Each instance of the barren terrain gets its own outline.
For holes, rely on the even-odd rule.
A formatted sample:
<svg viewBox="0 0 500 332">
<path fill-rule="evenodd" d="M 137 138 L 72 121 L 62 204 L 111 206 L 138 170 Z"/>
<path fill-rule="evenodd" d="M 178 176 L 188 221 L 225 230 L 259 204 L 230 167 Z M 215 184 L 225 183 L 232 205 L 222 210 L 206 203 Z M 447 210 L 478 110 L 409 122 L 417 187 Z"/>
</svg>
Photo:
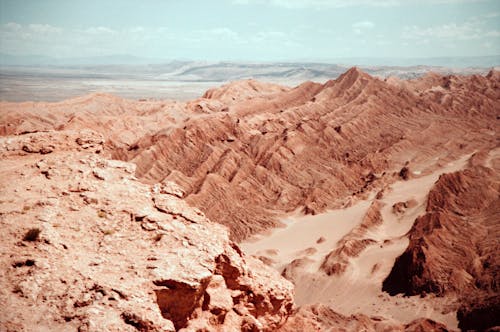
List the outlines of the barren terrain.
<svg viewBox="0 0 500 332">
<path fill-rule="evenodd" d="M 168 63 L 93 65 L 87 62 L 62 64 L 60 60 L 53 59 L 50 63 L 28 65 L 20 63 L 2 63 L 0 53 L 0 100 L 13 102 L 32 101 L 60 101 L 96 92 L 103 92 L 130 99 L 167 99 L 181 101 L 186 101 L 197 98 L 210 88 L 233 81 L 253 78 L 262 81 L 289 86 L 294 86 L 308 80 L 324 82 L 339 76 L 351 66 L 319 63 L 264 63 L 173 61 Z M 441 66 L 366 66 L 362 69 L 372 75 L 380 77 L 396 77 L 407 79 L 421 76 L 430 71 L 442 74 L 485 74 L 489 71 L 482 66 L 467 64 L 452 68 Z M 113 63 L 121 63 L 119 58 Z M 497 58 L 493 63 L 499 63 Z"/>
<path fill-rule="evenodd" d="M 499 325 L 498 281 L 500 162 L 500 73 L 494 69 L 483 75 L 441 75 L 433 72 L 410 80 L 374 77 L 355 67 L 336 78 L 317 83 L 308 81 L 294 87 L 255 80 L 241 80 L 207 90 L 201 97 L 187 101 L 125 99 L 102 92 L 57 102 L 0 102 L 0 188 L 1 257 L 0 300 L 6 304 L 0 317 L 0 326 L 7 331 L 124 330 L 248 331 L 385 330 L 408 331 L 486 329 Z"/>
</svg>

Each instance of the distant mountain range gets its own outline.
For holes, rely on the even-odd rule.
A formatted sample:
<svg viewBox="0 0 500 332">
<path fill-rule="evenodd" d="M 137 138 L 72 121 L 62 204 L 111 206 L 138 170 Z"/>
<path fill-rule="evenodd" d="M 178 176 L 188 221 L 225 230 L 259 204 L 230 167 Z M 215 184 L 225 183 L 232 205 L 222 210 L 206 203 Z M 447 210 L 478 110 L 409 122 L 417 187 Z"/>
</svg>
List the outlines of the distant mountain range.
<svg viewBox="0 0 500 332">
<path fill-rule="evenodd" d="M 500 64 L 499 57 L 438 59 L 432 61 L 444 65 L 412 65 L 409 59 L 397 61 L 386 59 L 385 63 L 397 63 L 392 65 L 381 65 L 383 59 L 342 59 L 329 63 L 299 62 L 218 62 L 178 60 L 174 61 L 141 58 L 127 55 L 86 58 L 58 59 L 41 56 L 28 56 L 18 57 L 10 55 L 0 54 L 0 99 L 12 101 L 55 101 L 95 92 L 106 92 L 129 98 L 155 98 L 187 100 L 200 96 L 209 88 L 226 82 L 253 79 L 288 86 L 296 86 L 306 81 L 310 81 L 323 83 L 338 77 L 350 67 L 356 66 L 371 75 L 382 78 L 395 77 L 402 79 L 413 79 L 432 72 L 442 75 L 458 75 L 487 74 L 494 64 Z M 490 65 L 479 66 L 482 62 Z M 413 63 L 419 63 L 416 59 Z"/>
<path fill-rule="evenodd" d="M 98 57 L 99 64 L 90 64 L 98 59 L 83 58 L 61 61 L 43 57 L 38 58 L 39 64 L 22 64 L 34 59 L 30 56 L 17 59 L 9 56 L 1 59 L 8 60 L 0 63 L 0 74 L 4 79 L 34 76 L 38 78 L 79 79 L 87 78 L 112 80 L 123 79 L 138 81 L 177 82 L 222 82 L 251 79 L 290 85 L 294 85 L 306 81 L 323 82 L 337 77 L 355 64 L 371 75 L 381 77 L 393 76 L 405 79 L 409 79 L 421 76 L 430 71 L 442 74 L 486 74 L 493 66 L 464 66 L 457 58 L 454 62 L 450 59 L 447 65 L 438 66 L 420 65 L 368 65 L 369 60 L 360 58 L 358 62 L 335 64 L 302 62 L 276 63 L 177 61 L 161 62 L 147 62 L 146 59 L 126 56 L 118 57 Z M 462 65 L 453 65 L 459 61 Z"/>
<path fill-rule="evenodd" d="M 416 66 L 420 65 L 431 66 L 441 66 L 457 68 L 474 67 L 481 67 L 486 68 L 500 66 L 500 55 L 494 55 L 490 56 L 468 56 L 446 57 L 418 58 L 364 57 L 340 58 L 334 58 L 311 62 L 307 60 L 285 63 L 289 64 L 294 63 L 319 65 L 320 64 L 338 64 L 349 67 L 354 65 L 363 66 Z M 123 54 L 100 56 L 68 58 L 59 58 L 40 55 L 16 55 L 0 53 L 0 66 L 60 66 L 129 65 L 138 65 L 174 63 L 184 62 L 187 63 L 200 61 L 175 61 L 168 59 L 140 57 L 131 55 Z M 260 66 L 274 64 L 277 62 L 262 62 L 253 64 Z M 249 61 L 235 61 L 233 62 L 221 62 L 233 64 L 252 63 Z M 220 62 L 206 62 L 213 65 Z"/>
</svg>

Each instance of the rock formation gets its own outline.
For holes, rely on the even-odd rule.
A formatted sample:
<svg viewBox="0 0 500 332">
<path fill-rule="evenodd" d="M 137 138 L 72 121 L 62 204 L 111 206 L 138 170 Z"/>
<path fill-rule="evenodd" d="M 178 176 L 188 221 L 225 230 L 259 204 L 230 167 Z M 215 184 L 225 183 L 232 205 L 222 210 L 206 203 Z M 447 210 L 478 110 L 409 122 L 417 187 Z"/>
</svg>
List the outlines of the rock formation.
<svg viewBox="0 0 500 332">
<path fill-rule="evenodd" d="M 408 323 L 358 313 L 348 318 L 321 304 L 293 310 L 293 286 L 277 272 L 239 250 L 237 242 L 277 226 L 284 215 L 293 213 L 318 214 L 332 208 L 346 208 L 367 199 L 383 200 L 391 184 L 425 176 L 466 155 L 476 153 L 465 170 L 442 176 L 428 195 L 425 213 L 417 218 L 409 233 L 409 248 L 398 258 L 383 286 L 390 294 L 455 296 L 461 328 L 485 328 L 498 324 L 498 228 L 499 159 L 488 154 L 499 146 L 500 75 L 494 69 L 486 76 L 427 75 L 414 80 L 381 80 L 354 68 L 324 84 L 309 82 L 290 88 L 251 80 L 235 82 L 208 91 L 200 98 L 187 102 L 142 100 L 136 101 L 99 93 L 56 103 L 0 103 L 0 221 L 3 228 L 1 261 L 2 267 L 0 298 L 3 304 L 0 326 L 6 330 L 115 330 L 258 331 L 310 329 L 380 330 L 389 329 L 405 331 L 446 330 L 442 324 L 423 319 Z M 386 206 L 375 202 L 357 227 L 330 250 L 320 265 L 323 281 L 341 275 L 351 261 L 372 245 L 391 246 L 379 238 L 371 240 L 371 230 L 385 224 L 380 211 L 387 208 L 396 222 L 409 211 L 417 214 L 424 198 L 417 204 L 409 197 Z M 296 271 L 309 263 L 302 256 L 284 272 L 292 281 Z M 328 245 L 329 237 L 315 237 L 316 245 Z M 374 266 L 370 273 L 379 275 L 382 267 Z M 317 254 L 313 248 L 305 254 Z M 271 264 L 273 259 L 260 257 Z"/>
<path fill-rule="evenodd" d="M 410 232 L 410 244 L 404 253 L 398 257 L 392 270 L 382 286 L 391 294 L 400 293 L 410 295 L 434 293 L 440 296 L 454 293 L 459 299 L 460 306 L 459 315 L 460 326 L 466 329 L 485 328 L 500 325 L 499 315 L 500 309 L 498 298 L 499 290 L 498 281 L 500 277 L 500 261 L 497 254 L 500 250 L 498 239 L 500 235 L 498 224 L 500 217 L 500 169 L 486 167 L 479 165 L 472 165 L 463 171 L 442 175 L 429 193 L 426 214 L 418 218 Z"/>
<path fill-rule="evenodd" d="M 407 324 L 400 324 L 382 317 L 370 317 L 360 314 L 348 316 L 342 315 L 323 305 L 313 305 L 300 308 L 278 331 L 282 332 L 305 331 L 368 331 L 372 332 L 379 331 L 418 332 L 424 331 L 445 332 L 449 331 L 444 325 L 427 319 L 418 319 Z"/>
<path fill-rule="evenodd" d="M 210 218 L 229 227 L 233 239 L 239 240 L 276 225 L 276 215 L 302 208 L 306 213 L 316 213 L 344 204 L 344 197 L 364 195 L 372 183 L 363 177 L 370 173 L 380 175 L 387 172 L 378 182 L 391 181 L 392 172 L 401 171 L 408 161 L 419 162 L 429 156 L 447 152 L 451 157 L 470 152 L 479 146 L 495 145 L 495 137 L 484 133 L 495 132 L 499 96 L 498 75 L 459 77 L 425 77 L 409 82 L 403 87 L 382 81 L 353 68 L 335 80 L 322 84 L 307 82 L 293 89 L 250 81 L 238 82 L 206 92 L 204 98 L 186 103 L 166 102 L 136 102 L 100 94 L 52 104 L 44 103 L 2 104 L 1 133 L 8 134 L 29 132 L 34 130 L 92 128 L 101 132 L 106 138 L 105 150 L 114 158 L 134 162 L 137 166 L 136 177 L 151 184 L 165 180 L 177 182 L 185 191 L 187 201 L 198 207 Z"/>
<path fill-rule="evenodd" d="M 52 131 L 1 138 L 0 162 L 1 176 L 0 214 L 2 251 L 0 263 L 2 267 L 0 298 L 2 304 L 1 329 L 8 331 L 66 331 L 70 330 L 87 331 L 117 330 L 124 331 L 194 331 L 199 329 L 223 331 L 248 330 L 273 330 L 286 320 L 293 307 L 292 285 L 258 260 L 243 255 L 236 244 L 230 241 L 226 228 L 208 220 L 201 211 L 186 204 L 173 184 L 152 186 L 139 183 L 134 175 L 136 165 L 100 157 L 104 143 L 101 135 L 90 131 Z"/>
</svg>

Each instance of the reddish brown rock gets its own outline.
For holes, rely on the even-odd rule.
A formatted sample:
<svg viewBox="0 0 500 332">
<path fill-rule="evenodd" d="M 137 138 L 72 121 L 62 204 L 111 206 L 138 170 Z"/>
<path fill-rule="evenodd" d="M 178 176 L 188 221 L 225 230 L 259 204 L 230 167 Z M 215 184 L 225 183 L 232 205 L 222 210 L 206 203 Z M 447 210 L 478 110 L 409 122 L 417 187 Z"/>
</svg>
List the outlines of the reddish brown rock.
<svg viewBox="0 0 500 332">
<path fill-rule="evenodd" d="M 498 286 L 500 263 L 497 253 L 500 249 L 498 242 L 498 216 L 500 212 L 500 179 L 498 170 L 479 166 L 473 166 L 463 171 L 442 175 L 429 194 L 425 216 L 418 218 L 410 232 L 410 246 L 396 261 L 391 273 L 384 282 L 383 287 L 389 294 L 403 293 L 407 295 L 434 293 L 440 296 L 453 294 L 459 298 L 457 305 L 461 307 L 459 317 L 461 327 L 468 329 L 482 329 L 500 324 L 498 317 Z"/>
<path fill-rule="evenodd" d="M 276 225 L 278 215 L 299 209 L 309 213 L 319 213 L 342 204 L 347 196 L 363 197 L 370 191 L 396 179 L 381 175 L 397 173 L 408 160 L 407 153 L 415 157 L 410 161 L 412 166 L 431 155 L 449 154 L 451 159 L 480 148 L 493 146 L 497 143 L 491 133 L 498 132 L 496 117 L 500 98 L 496 71 L 486 76 L 448 76 L 430 75 L 398 86 L 370 76 L 355 67 L 335 79 L 322 84 L 307 82 L 292 89 L 250 80 L 232 83 L 206 92 L 204 98 L 188 103 L 157 101 L 142 102 L 127 100 L 104 94 L 96 94 L 59 103 L 1 104 L 6 113 L 0 120 L 0 132 L 5 134 L 22 133 L 28 126 L 37 130 L 60 130 L 89 128 L 99 131 L 105 138 L 104 150 L 114 158 L 134 162 L 137 166 L 136 175 L 141 181 L 151 184 L 167 181 L 176 182 L 187 201 L 201 210 L 210 219 L 228 226 L 233 239 L 240 240 Z M 83 148 L 100 142 L 82 137 L 78 143 Z"/>
<path fill-rule="evenodd" d="M 398 324 L 397 322 L 381 317 L 371 317 L 361 314 L 356 314 L 349 316 L 342 315 L 323 305 L 309 305 L 301 308 L 291 316 L 285 325 L 278 330 L 281 332 L 304 331 L 344 331 L 348 332 L 363 331 L 368 331 L 372 332 L 381 331 L 422 332 L 426 331 L 445 332 L 449 331 L 444 325 L 428 319 L 419 319 L 407 324 Z"/>
<path fill-rule="evenodd" d="M 171 331 L 198 326 L 211 330 L 234 331 L 249 327 L 271 332 L 284 323 L 293 307 L 292 285 L 258 260 L 244 256 L 236 245 L 230 242 L 226 228 L 207 220 L 203 214 L 179 198 L 178 192 L 172 184 L 156 193 L 154 187 L 138 182 L 130 170 L 134 168 L 123 162 L 106 160 L 94 153 L 94 147 L 81 150 L 77 139 L 66 139 L 79 133 L 62 131 L 31 134 L 0 139 L 0 146 L 4 147 L 7 139 L 9 148 L 0 150 L 3 157 L 0 162 L 1 176 L 0 214 L 2 253 L 0 264 L 4 272 L 1 278 L 0 301 L 3 305 L 0 326 L 7 329 L 64 331 L 73 329 L 83 331 L 117 330 L 124 331 Z M 23 139 L 36 145 L 50 139 L 56 149 L 49 154 L 22 154 Z M 49 178 L 40 173 L 48 170 L 55 171 Z M 19 175 L 18 169 L 23 169 L 23 176 Z"/>
<path fill-rule="evenodd" d="M 355 68 L 324 84 L 307 82 L 292 89 L 253 81 L 236 82 L 207 92 L 202 98 L 186 103 L 166 101 L 133 101 L 99 93 L 56 103 L 0 103 L 0 167 L 2 171 L 0 201 L 3 249 L 0 263 L 6 271 L 1 278 L 0 298 L 5 308 L 0 323 L 10 329 L 21 330 L 26 326 L 49 330 L 171 330 L 175 329 L 274 330 L 286 321 L 292 309 L 291 285 L 256 259 L 245 257 L 229 239 L 224 224 L 235 241 L 274 227 L 280 217 L 296 210 L 315 215 L 328 209 L 348 206 L 379 192 L 401 178 L 405 179 L 418 172 L 429 172 L 458 157 L 482 149 L 488 151 L 498 146 L 499 75 L 496 70 L 485 76 L 441 76 L 433 74 L 411 81 L 382 81 Z M 487 323 L 494 303 L 498 266 L 495 242 L 499 228 L 488 221 L 496 220 L 498 202 L 491 199 L 500 164 L 497 158 L 488 161 L 493 173 L 480 167 L 488 162 L 472 162 L 469 172 L 442 178 L 430 196 L 427 214 L 418 219 L 412 231 L 408 254 L 398 260 L 387 285 L 393 292 L 459 294 L 464 300 L 460 310 L 461 324 L 468 327 L 479 319 Z M 339 251 L 330 253 L 323 263 L 326 271 L 340 271 L 348 257 L 354 257 L 373 242 L 360 235 L 381 222 L 375 205 L 359 228 L 342 240 Z M 383 319 L 361 316 L 350 321 L 324 307 L 306 315 L 316 322 L 308 328 L 335 326 L 348 329 L 408 328 Z M 298 259 L 284 274 L 290 277 L 307 262 Z M 41 231 L 34 241 L 22 241 L 25 234 L 36 227 Z M 415 329 L 442 328 L 428 322 L 416 323 Z M 402 274 L 410 282 L 399 281 Z M 27 311 L 36 304 L 36 312 Z"/>
</svg>

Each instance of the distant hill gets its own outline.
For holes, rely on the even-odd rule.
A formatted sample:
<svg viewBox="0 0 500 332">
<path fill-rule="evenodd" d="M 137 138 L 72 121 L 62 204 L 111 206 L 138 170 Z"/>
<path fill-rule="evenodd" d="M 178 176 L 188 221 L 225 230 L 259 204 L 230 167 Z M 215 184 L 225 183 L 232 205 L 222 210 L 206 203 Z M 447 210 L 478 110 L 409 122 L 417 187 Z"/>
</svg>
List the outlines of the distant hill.
<svg viewBox="0 0 500 332">
<path fill-rule="evenodd" d="M 209 88 L 226 82 L 251 79 L 288 86 L 295 86 L 307 81 L 323 83 L 338 77 L 350 67 L 346 64 L 298 62 L 283 63 L 232 62 L 172 61 L 153 63 L 147 63 L 148 59 L 125 56 L 115 56 L 61 60 L 48 57 L 34 56 L 16 57 L 3 54 L 0 66 L 0 99 L 12 101 L 55 101 L 95 92 L 106 92 L 133 99 L 146 98 L 161 98 L 181 100 L 189 100 L 200 96 Z M 395 77 L 402 79 L 413 79 L 432 72 L 442 75 L 458 75 L 487 74 L 491 67 L 460 67 L 419 65 L 404 66 L 358 65 L 362 70 L 371 75 L 382 78 Z"/>
<path fill-rule="evenodd" d="M 1 54 L 0 70 L 2 75 L 30 75 L 36 72 L 37 77 L 61 78 L 70 76 L 74 78 L 95 77 L 105 77 L 109 79 L 124 78 L 138 80 L 146 80 L 174 82 L 223 82 L 246 79 L 255 79 L 272 82 L 285 83 L 298 83 L 309 80 L 314 81 L 325 81 L 337 77 L 348 69 L 352 64 L 346 63 L 276 62 L 270 63 L 248 62 L 212 62 L 190 61 L 165 61 L 127 56 L 111 56 L 88 58 L 58 59 L 47 57 L 27 56 L 17 57 L 9 55 Z M 443 66 L 417 65 L 368 65 L 368 59 L 351 60 L 360 62 L 355 64 L 371 75 L 382 77 L 394 76 L 406 79 L 418 77 L 430 71 L 442 74 L 484 74 L 496 65 L 485 66 L 463 66 L 466 62 L 473 63 L 473 59 L 465 60 L 456 59 L 447 61 L 443 60 Z M 489 63 L 500 63 L 490 59 Z"/>
<path fill-rule="evenodd" d="M 373 57 L 363 58 L 359 57 L 345 58 L 332 58 L 315 61 L 305 60 L 281 63 L 275 62 L 229 61 L 214 62 L 190 61 L 189 60 L 177 61 L 168 59 L 141 57 L 124 54 L 84 57 L 62 58 L 52 57 L 40 55 L 15 55 L 4 53 L 0 53 L 0 66 L 78 66 L 85 65 L 89 66 L 112 65 L 140 65 L 174 63 L 188 63 L 197 64 L 204 63 L 210 66 L 216 65 L 230 67 L 238 66 L 243 67 L 252 67 L 257 66 L 261 68 L 277 65 L 295 66 L 297 70 L 304 66 L 306 69 L 315 70 L 331 64 L 340 64 L 344 69 L 354 65 L 361 66 L 417 66 L 422 65 L 426 66 L 449 67 L 457 68 L 478 67 L 486 68 L 500 66 L 500 55 L 470 57 L 466 56 L 448 57 L 418 58 L 381 58 Z"/>
</svg>

